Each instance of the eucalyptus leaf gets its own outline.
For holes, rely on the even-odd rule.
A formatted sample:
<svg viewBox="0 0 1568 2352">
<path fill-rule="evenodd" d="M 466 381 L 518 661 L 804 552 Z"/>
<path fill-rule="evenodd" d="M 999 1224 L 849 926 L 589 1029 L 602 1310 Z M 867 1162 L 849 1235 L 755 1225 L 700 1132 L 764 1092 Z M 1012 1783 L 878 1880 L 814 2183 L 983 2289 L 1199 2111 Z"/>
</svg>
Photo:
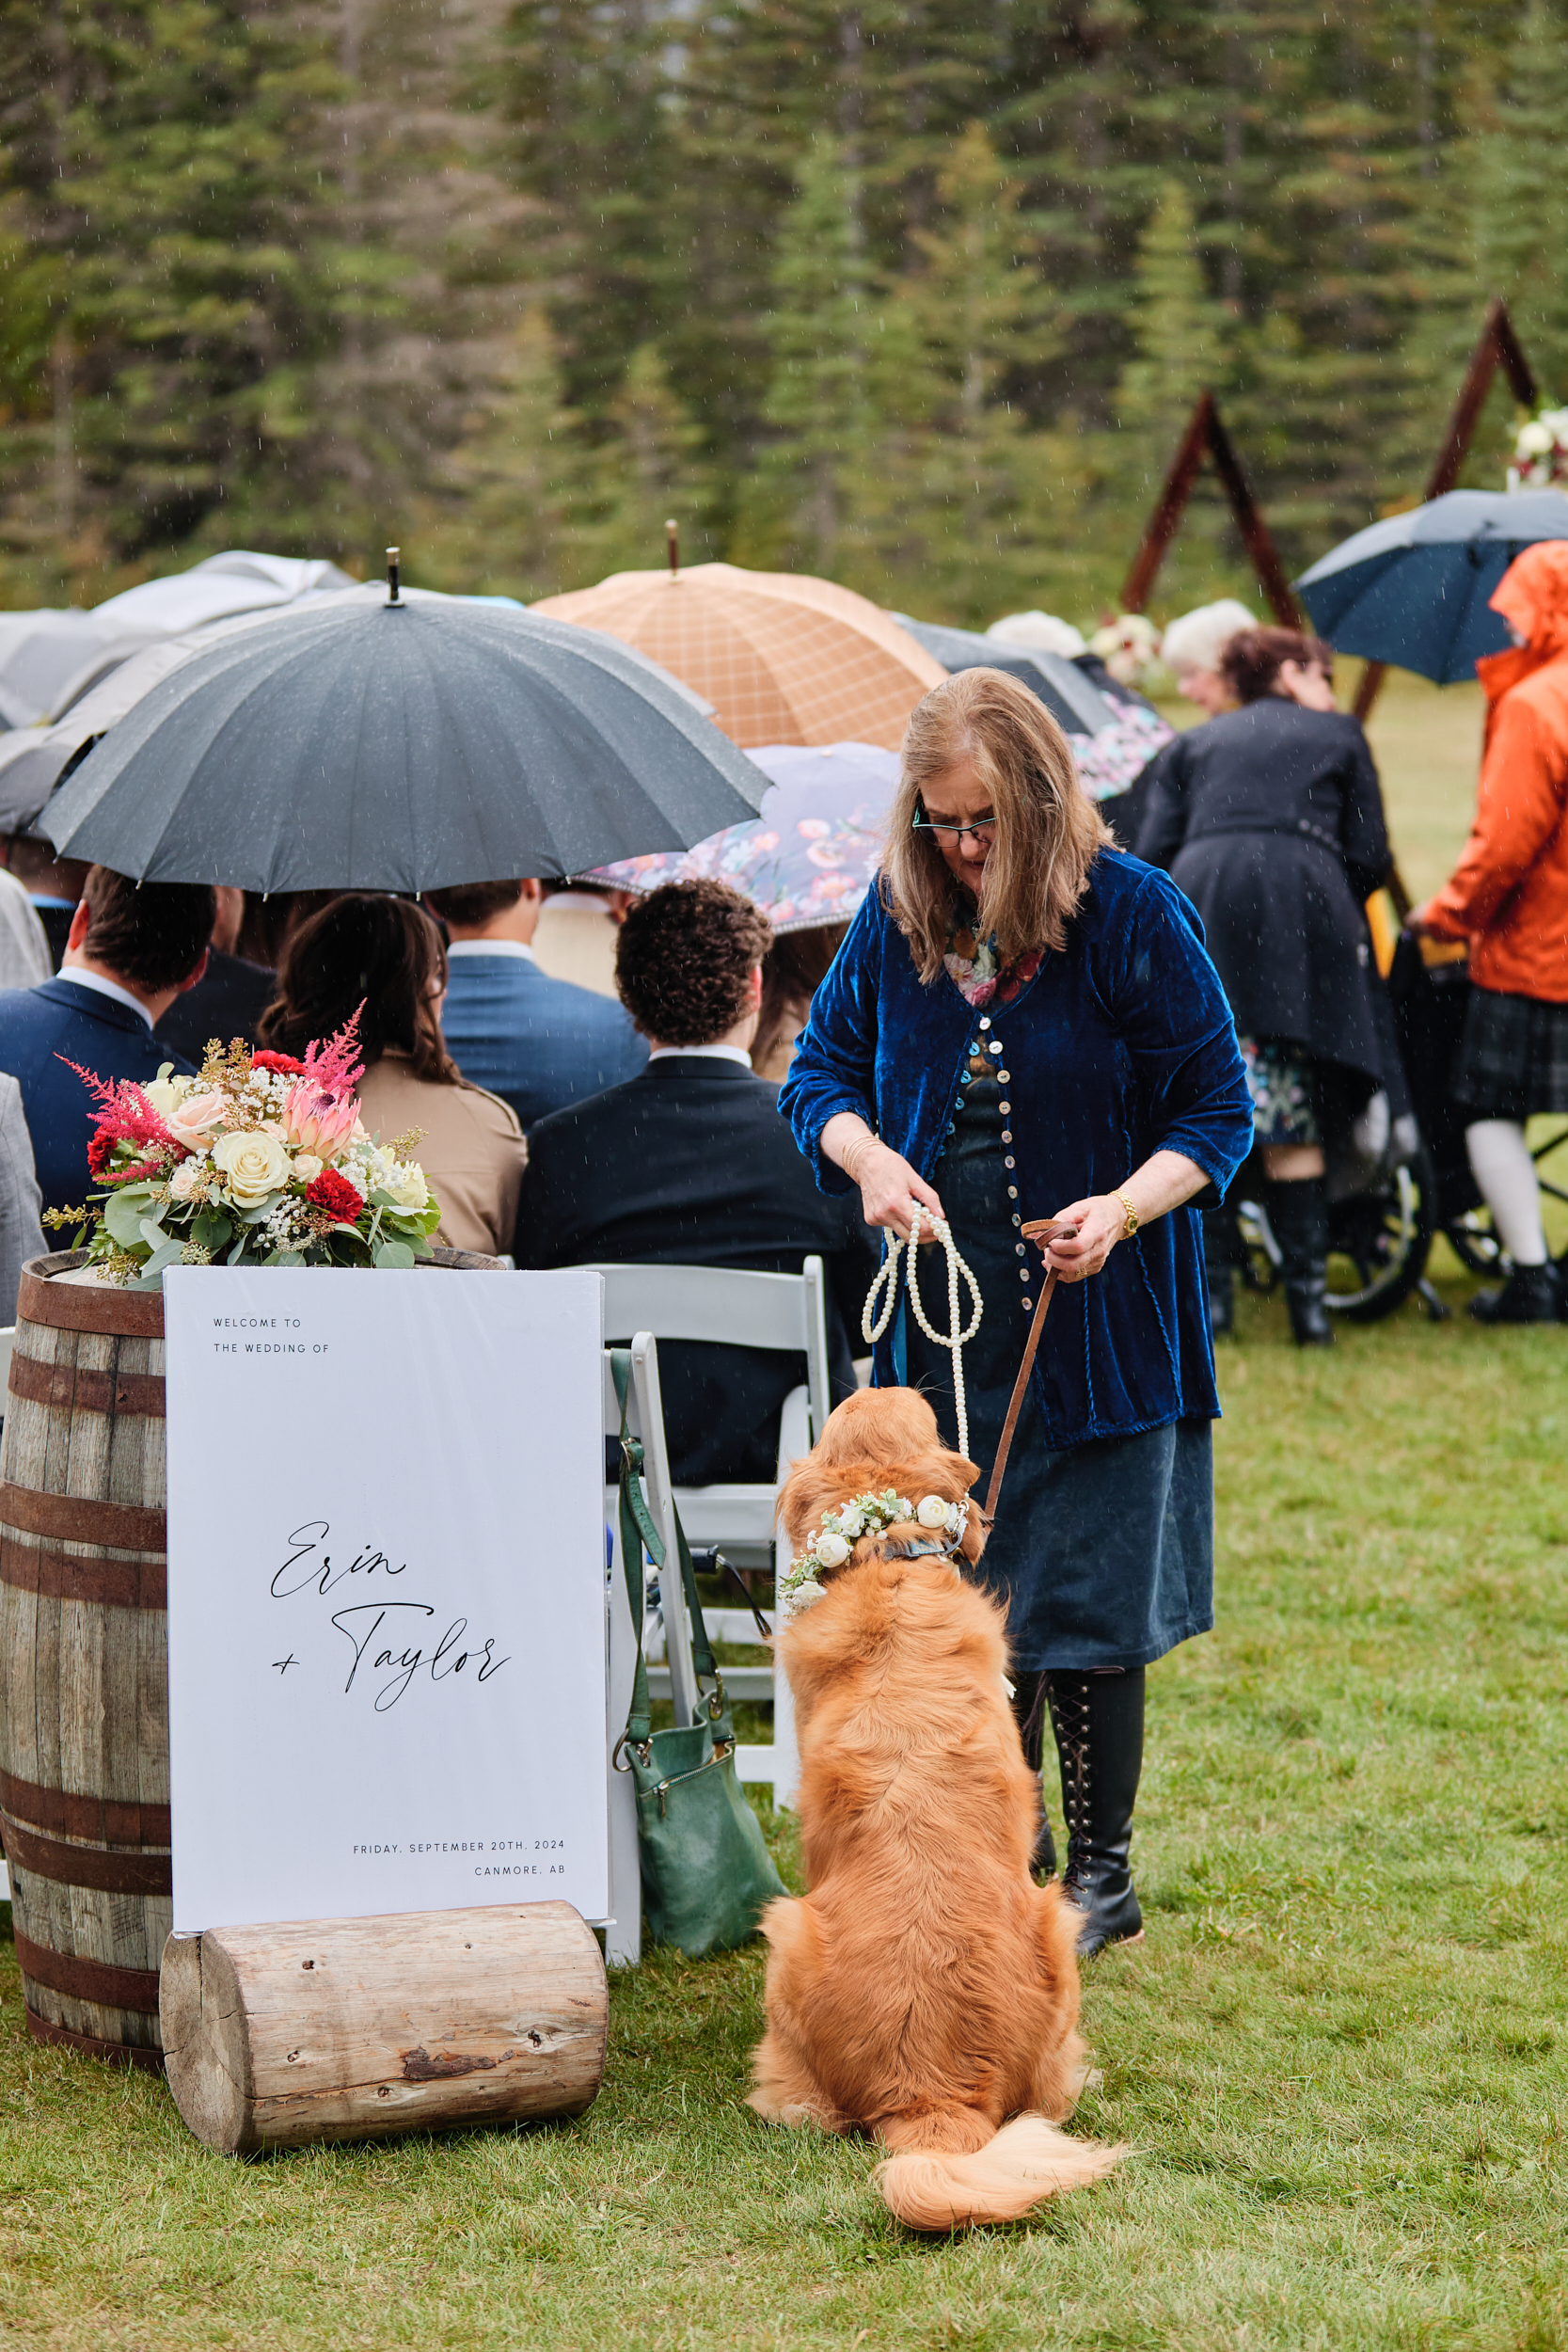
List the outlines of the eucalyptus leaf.
<svg viewBox="0 0 1568 2352">
<path fill-rule="evenodd" d="M 138 1187 L 134 1194 L 116 1193 L 105 1203 L 103 1222 L 110 1237 L 125 1248 L 133 1248 L 143 1238 L 141 1230 L 143 1214 L 150 1197 L 146 1189 Z"/>
<path fill-rule="evenodd" d="M 245 1232 L 242 1232 L 230 1252 L 226 1262 L 230 1266 L 237 1263 L 245 1251 L 248 1236 Z"/>
<path fill-rule="evenodd" d="M 161 1247 L 155 1249 L 143 1269 L 144 1276 L 149 1278 L 161 1274 L 165 1267 L 178 1262 L 182 1256 L 183 1246 L 182 1238 L 165 1239 Z"/>
<path fill-rule="evenodd" d="M 138 1237 L 147 1243 L 155 1251 L 169 1239 L 159 1216 L 144 1217 L 140 1220 Z"/>
<path fill-rule="evenodd" d="M 406 1243 L 393 1240 L 381 1243 L 375 1251 L 374 1263 L 378 1269 L 411 1269 L 415 1263 L 415 1252 Z"/>
<path fill-rule="evenodd" d="M 233 1228 L 229 1218 L 220 1213 L 209 1208 L 201 1211 L 194 1221 L 191 1235 L 200 1246 L 215 1251 L 231 1238 Z"/>
</svg>

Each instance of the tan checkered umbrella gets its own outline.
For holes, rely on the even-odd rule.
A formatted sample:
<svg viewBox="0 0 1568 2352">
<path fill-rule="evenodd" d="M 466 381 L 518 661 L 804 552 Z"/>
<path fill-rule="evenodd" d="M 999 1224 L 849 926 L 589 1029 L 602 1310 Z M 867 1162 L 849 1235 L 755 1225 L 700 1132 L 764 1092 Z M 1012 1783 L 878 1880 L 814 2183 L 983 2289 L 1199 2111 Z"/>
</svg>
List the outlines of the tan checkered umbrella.
<svg viewBox="0 0 1568 2352">
<path fill-rule="evenodd" d="M 948 673 L 892 617 L 856 593 L 817 578 L 756 572 L 711 562 L 676 572 L 641 571 L 615 574 L 593 588 L 551 598 L 531 608 L 535 612 L 606 631 L 650 657 L 714 704 L 716 723 L 740 747 L 778 744 L 819 745 L 852 740 L 897 750 L 913 704 Z"/>
</svg>

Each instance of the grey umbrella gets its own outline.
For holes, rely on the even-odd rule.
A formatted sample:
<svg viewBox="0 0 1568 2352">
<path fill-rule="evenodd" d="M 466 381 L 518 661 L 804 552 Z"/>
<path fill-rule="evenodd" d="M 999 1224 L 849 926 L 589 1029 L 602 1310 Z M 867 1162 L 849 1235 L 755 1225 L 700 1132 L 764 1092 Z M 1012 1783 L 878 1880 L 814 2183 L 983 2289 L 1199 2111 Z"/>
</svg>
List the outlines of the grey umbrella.
<svg viewBox="0 0 1568 2352">
<path fill-rule="evenodd" d="M 1116 724 L 1119 714 L 1101 692 L 1069 660 L 1039 650 L 1017 648 L 968 630 L 915 621 L 903 614 L 893 615 L 950 674 L 977 667 L 996 668 L 1017 677 L 1040 697 L 1067 734 L 1092 737 Z"/>
<path fill-rule="evenodd" d="M 259 622 L 199 651 L 149 691 L 64 780 L 38 822 L 60 854 L 97 861 L 139 880 L 215 882 L 270 893 L 304 888 L 420 889 L 519 875 L 563 876 L 643 851 L 683 848 L 757 813 L 768 780 L 660 672 L 609 636 L 518 610 L 412 591 L 396 602 L 372 586 Z"/>
</svg>

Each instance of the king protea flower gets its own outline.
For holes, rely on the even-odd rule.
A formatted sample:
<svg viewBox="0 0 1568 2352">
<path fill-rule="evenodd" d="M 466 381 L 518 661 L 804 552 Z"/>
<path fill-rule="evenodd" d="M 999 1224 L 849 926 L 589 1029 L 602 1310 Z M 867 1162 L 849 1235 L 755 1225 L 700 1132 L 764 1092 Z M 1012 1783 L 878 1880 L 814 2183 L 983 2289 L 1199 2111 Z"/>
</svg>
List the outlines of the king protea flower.
<svg viewBox="0 0 1568 2352">
<path fill-rule="evenodd" d="M 357 1028 L 363 1003 L 345 1025 L 324 1045 L 313 1043 L 307 1048 L 303 1074 L 286 1098 L 282 1114 L 285 1139 L 292 1149 L 308 1151 L 325 1162 L 353 1136 L 359 1114 L 355 1089 L 365 1072 L 358 1057 Z"/>
</svg>

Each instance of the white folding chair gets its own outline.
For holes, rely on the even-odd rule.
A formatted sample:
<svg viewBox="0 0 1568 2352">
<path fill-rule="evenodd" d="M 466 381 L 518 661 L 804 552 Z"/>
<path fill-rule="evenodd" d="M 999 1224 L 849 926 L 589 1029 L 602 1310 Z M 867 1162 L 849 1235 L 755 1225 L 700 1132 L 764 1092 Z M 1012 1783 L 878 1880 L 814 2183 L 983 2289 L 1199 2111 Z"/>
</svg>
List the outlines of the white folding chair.
<svg viewBox="0 0 1568 2352">
<path fill-rule="evenodd" d="M 610 1921 L 607 1928 L 606 1957 L 610 1964 L 630 1964 L 640 1960 L 641 1902 L 634 1784 L 631 1774 L 611 1770 L 610 1796 Z M 644 1484 L 650 1513 L 673 1562 L 675 1555 L 673 1508 L 658 1388 L 657 1343 L 649 1333 L 641 1330 L 629 1341 L 632 1368 L 626 1412 L 627 1430 L 642 1443 Z M 605 1489 L 606 1522 L 611 1536 L 607 1575 L 607 1735 L 611 1757 L 626 1727 L 631 1703 L 637 1644 L 648 1639 L 648 1625 L 633 1628 L 621 1553 L 617 1485 Z M 619 1438 L 622 1411 L 608 1348 L 602 1361 L 603 1428 L 608 1438 Z M 695 1677 L 691 1677 L 680 1721 L 690 1721 L 695 1700 Z M 669 1609 L 669 1578 L 661 1579 L 661 1604 Z M 683 1651 L 689 1671 L 689 1641 Z"/>
<path fill-rule="evenodd" d="M 805 1355 L 808 1381 L 789 1393 L 782 1411 L 775 1480 L 768 1485 L 728 1482 L 674 1490 L 673 1501 L 693 1548 L 719 1547 L 739 1565 L 773 1565 L 779 1582 L 789 1565 L 788 1549 L 774 1524 L 778 1492 L 792 1465 L 808 1452 L 830 1412 L 824 1264 L 816 1256 L 806 1259 L 800 1276 L 686 1265 L 595 1264 L 605 1282 L 605 1335 L 611 1342 L 636 1331 L 651 1331 L 663 1340 L 736 1345 Z M 737 1747 L 736 1762 L 741 1780 L 771 1785 L 775 1804 L 791 1804 L 800 1774 L 787 1680 L 776 1664 L 726 1671 L 725 1685 L 736 1698 L 773 1698 L 774 1743 Z M 665 1628 L 672 1696 L 695 1684 L 684 1613 L 667 1577 L 663 1583 Z M 745 1642 L 755 1639 L 755 1629 L 746 1612 L 726 1610 L 704 1613 L 710 1640 Z"/>
</svg>

